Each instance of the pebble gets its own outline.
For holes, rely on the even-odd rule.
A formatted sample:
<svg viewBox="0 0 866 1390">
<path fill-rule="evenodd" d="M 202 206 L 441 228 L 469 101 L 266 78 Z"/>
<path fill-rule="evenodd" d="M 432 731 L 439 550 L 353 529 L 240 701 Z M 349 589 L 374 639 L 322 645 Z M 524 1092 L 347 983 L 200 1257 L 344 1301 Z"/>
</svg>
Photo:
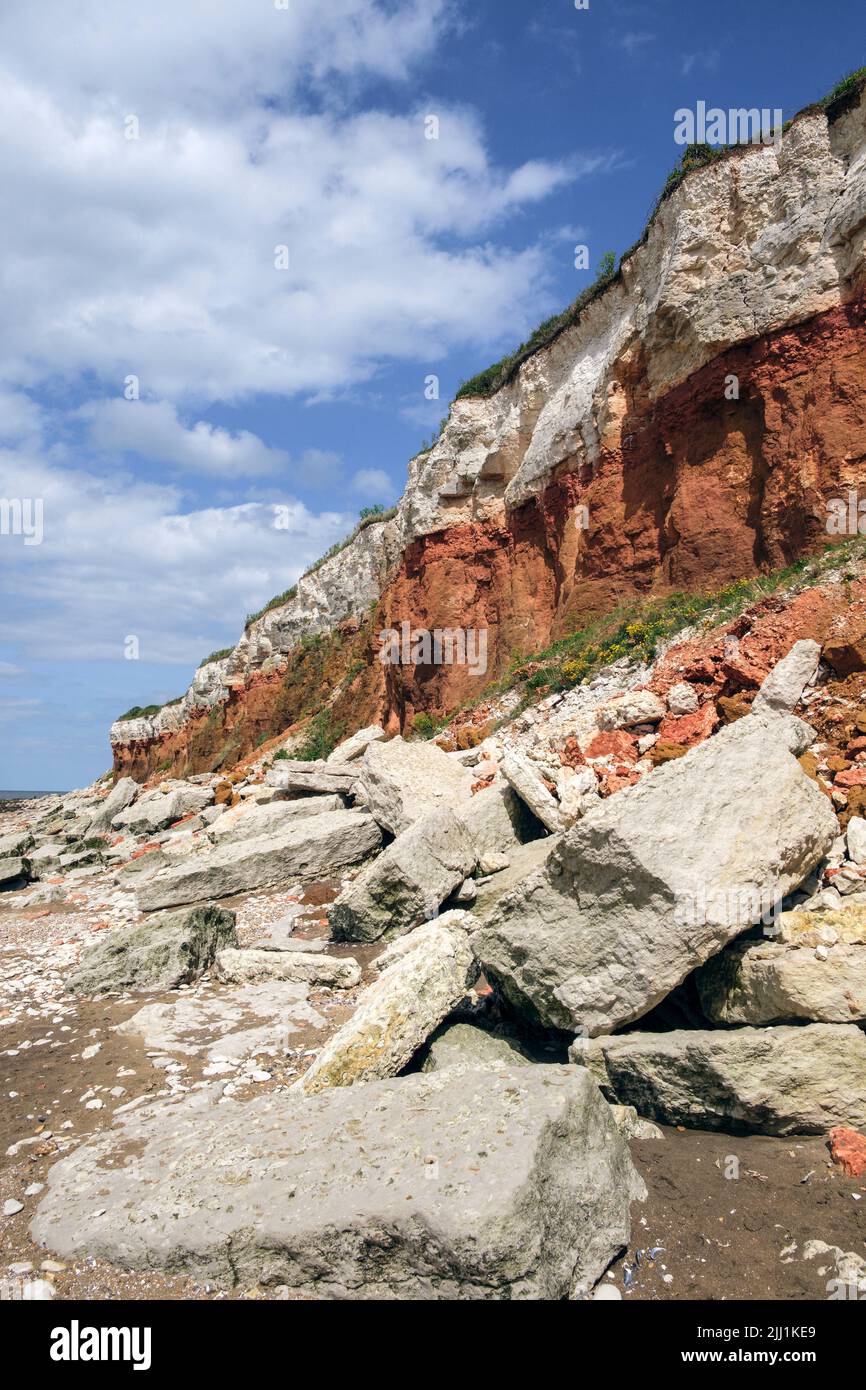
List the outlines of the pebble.
<svg viewBox="0 0 866 1390">
<path fill-rule="evenodd" d="M 22 1299 L 26 1301 L 49 1301 L 55 1297 L 55 1288 L 48 1280 L 36 1279 L 24 1285 L 22 1292 Z"/>
<path fill-rule="evenodd" d="M 3 1215 L 8 1217 L 16 1214 L 24 1209 L 24 1203 L 11 1198 L 4 1201 Z"/>
</svg>

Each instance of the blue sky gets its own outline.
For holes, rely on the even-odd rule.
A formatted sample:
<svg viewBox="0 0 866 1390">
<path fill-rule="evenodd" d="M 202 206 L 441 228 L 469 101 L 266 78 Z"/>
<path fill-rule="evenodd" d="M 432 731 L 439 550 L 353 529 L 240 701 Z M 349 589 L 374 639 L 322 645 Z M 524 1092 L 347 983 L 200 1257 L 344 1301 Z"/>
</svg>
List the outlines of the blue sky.
<svg viewBox="0 0 866 1390">
<path fill-rule="evenodd" d="M 679 151 L 673 140 L 675 108 L 697 103 L 781 108 L 787 118 L 866 60 L 866 11 L 852 4 L 591 0 L 588 12 L 565 0 L 328 0 L 186 0 L 45 1 L 0 12 L 0 171 L 7 209 L 0 223 L 0 498 L 43 501 L 43 542 L 0 533 L 0 788 L 66 788 L 86 783 L 109 766 L 108 724 L 123 710 L 182 694 L 201 656 L 237 640 L 244 619 L 352 527 L 361 506 L 398 499 L 409 459 L 445 412 L 458 384 L 510 349 L 584 288 L 593 273 L 574 270 L 574 244 L 587 243 L 593 261 L 633 244 Z M 292 507 L 292 528 L 274 530 L 274 505 Z M 441 401 L 424 400 L 428 374 L 440 376 Z M 438 117 L 439 140 L 425 140 L 425 118 Z M 288 247 L 288 270 L 275 268 L 275 247 Z M 138 638 L 139 660 L 125 658 L 128 637 Z M 139 400 L 125 398 L 127 378 L 137 377 Z"/>
</svg>

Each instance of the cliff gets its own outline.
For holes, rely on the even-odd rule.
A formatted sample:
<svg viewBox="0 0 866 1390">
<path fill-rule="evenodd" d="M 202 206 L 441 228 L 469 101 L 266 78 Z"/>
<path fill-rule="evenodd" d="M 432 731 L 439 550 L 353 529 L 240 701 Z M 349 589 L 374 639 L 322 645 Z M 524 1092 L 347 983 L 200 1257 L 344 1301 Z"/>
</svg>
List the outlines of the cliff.
<svg viewBox="0 0 866 1390">
<path fill-rule="evenodd" d="M 407 487 L 393 518 L 364 526 L 346 547 L 299 581 L 295 595 L 253 621 L 229 656 L 201 667 L 183 700 L 149 717 L 119 721 L 110 729 L 116 770 L 142 779 L 158 771 L 182 774 L 231 767 L 251 750 L 326 705 L 334 726 L 347 732 L 378 719 L 396 731 L 423 710 L 436 716 L 477 695 L 512 662 L 631 598 L 710 588 L 781 565 L 827 544 L 827 501 L 861 485 L 866 447 L 866 326 L 863 295 L 866 234 L 866 107 L 862 85 L 826 109 L 809 107 L 790 124 L 778 146 L 745 146 L 688 174 L 660 203 L 641 241 L 606 287 L 553 340 L 521 362 L 492 394 L 458 398 L 436 447 L 410 461 Z M 487 632 L 487 670 L 482 673 L 465 664 L 382 665 L 378 633 L 406 621 L 415 629 L 460 628 Z"/>
</svg>

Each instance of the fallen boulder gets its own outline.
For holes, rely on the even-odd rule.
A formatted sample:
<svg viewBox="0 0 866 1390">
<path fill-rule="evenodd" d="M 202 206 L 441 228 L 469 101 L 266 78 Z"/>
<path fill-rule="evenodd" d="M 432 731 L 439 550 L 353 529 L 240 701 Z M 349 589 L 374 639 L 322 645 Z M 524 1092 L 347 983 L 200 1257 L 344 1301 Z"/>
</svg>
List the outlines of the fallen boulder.
<svg viewBox="0 0 866 1390">
<path fill-rule="evenodd" d="M 517 1039 L 501 1033 L 495 1033 L 472 1022 L 448 1022 L 437 1030 L 429 1041 L 421 1068 L 423 1072 L 440 1071 L 447 1068 L 471 1069 L 483 1066 L 531 1066 L 534 1062 Z"/>
<path fill-rule="evenodd" d="M 337 870 L 360 862 L 381 846 L 381 832 L 372 817 L 361 811 L 339 811 L 317 815 L 290 822 L 279 834 L 203 849 L 139 884 L 136 893 L 139 908 L 148 911 L 183 903 L 198 902 L 263 888 L 296 879 L 329 877 Z"/>
<path fill-rule="evenodd" d="M 335 940 L 370 941 L 393 937 L 409 931 L 436 915 L 440 906 L 475 867 L 476 847 L 464 821 L 450 809 L 440 809 L 429 813 L 412 824 L 391 843 L 378 858 L 366 865 L 333 904 L 330 915 L 331 932 Z"/>
<path fill-rule="evenodd" d="M 502 759 L 501 772 L 515 792 L 547 829 L 554 833 L 564 829 L 562 813 L 558 802 L 542 781 L 541 777 L 526 758 L 518 754 L 511 754 Z"/>
<path fill-rule="evenodd" d="M 190 786 L 175 789 L 165 793 L 157 791 L 145 794 L 129 807 L 113 815 L 110 823 L 113 828 L 139 834 L 151 834 L 163 829 L 186 816 L 197 812 L 214 802 L 214 794 L 211 789 Z"/>
<path fill-rule="evenodd" d="M 318 1298 L 563 1300 L 589 1290 L 630 1237 L 630 1202 L 646 1192 L 605 1103 L 587 1073 L 564 1065 L 419 1075 L 305 1097 L 288 1092 L 218 1106 L 213 1091 L 141 1107 L 112 1129 L 98 1133 L 53 1166 L 31 1229 L 33 1239 L 66 1259 L 93 1258 L 137 1269 L 186 1273 L 226 1288 L 281 1284 Z"/>
<path fill-rule="evenodd" d="M 337 793 L 304 797 L 294 800 L 280 800 L 261 805 L 241 803 L 223 812 L 208 831 L 209 837 L 214 843 L 226 843 L 275 834 L 291 823 L 312 815 L 328 812 L 343 811 L 345 807 L 342 799 Z"/>
<path fill-rule="evenodd" d="M 34 845 L 33 835 L 28 831 L 15 831 L 0 838 L 0 860 L 21 856 Z"/>
<path fill-rule="evenodd" d="M 427 924 L 388 948 L 380 977 L 363 992 L 354 1015 L 327 1042 L 306 1073 L 292 1087 L 310 1095 L 322 1090 L 393 1076 L 399 1072 L 444 1019 L 460 1003 L 477 974 L 466 931 L 473 920 L 467 913 L 455 912 Z"/>
<path fill-rule="evenodd" d="M 368 747 L 375 742 L 386 739 L 385 730 L 379 725 L 373 725 L 357 731 L 338 745 L 326 760 L 327 764 L 344 764 L 349 763 L 362 756 Z"/>
<path fill-rule="evenodd" d="M 659 723 L 665 716 L 665 706 L 661 699 L 650 690 L 636 689 L 615 697 L 599 706 L 596 715 L 596 720 L 599 728 L 604 731 L 609 731 L 641 725 Z"/>
<path fill-rule="evenodd" d="M 30 859 L 19 856 L 15 856 L 0 860 L 0 884 L 4 887 L 12 887 L 17 884 L 26 882 L 31 876 L 31 864 Z"/>
<path fill-rule="evenodd" d="M 467 800 L 459 800 L 452 809 L 464 823 L 472 839 L 479 861 L 510 853 L 521 845 L 526 822 L 522 804 L 510 786 L 495 785 L 479 790 Z"/>
<path fill-rule="evenodd" d="M 286 950 L 282 951 L 248 948 L 242 949 L 228 948 L 220 951 L 216 958 L 216 973 L 224 981 L 243 984 L 266 979 L 281 979 L 328 987 L 351 988 L 361 981 L 361 969 L 357 961 L 351 958 L 340 958 L 321 954 Z"/>
<path fill-rule="evenodd" d="M 804 690 L 816 673 L 821 653 L 820 645 L 815 641 L 808 639 L 796 642 L 785 656 L 773 668 L 763 682 L 753 702 L 752 713 L 756 715 L 779 713 L 791 713 L 799 702 Z"/>
<path fill-rule="evenodd" d="M 856 1026 L 817 1023 L 798 1027 L 743 1028 L 712 1031 L 633 1032 L 617 1036 L 577 1040 L 569 1053 L 575 1063 L 588 1066 L 610 1100 L 634 1105 L 640 1113 L 665 1123 L 708 1129 L 730 1128 L 767 1134 L 823 1133 L 838 1124 L 866 1125 L 866 1035 Z"/>
<path fill-rule="evenodd" d="M 456 810 L 459 804 L 470 802 L 474 778 L 472 773 L 455 762 L 433 742 L 407 742 L 398 737 L 386 742 L 375 742 L 367 748 L 360 766 L 359 779 L 366 795 L 369 810 L 382 827 L 397 837 L 420 818 L 440 809 Z"/>
<path fill-rule="evenodd" d="M 702 1008 L 708 1019 L 716 1023 L 757 1025 L 805 1020 L 833 1023 L 866 1022 L 866 948 L 841 944 L 826 948 L 792 947 L 779 942 L 734 942 L 695 973 Z"/>
<path fill-rule="evenodd" d="M 472 942 L 477 959 L 511 1002 L 545 1026 L 604 1034 L 642 1016 L 726 943 L 749 928 L 805 879 L 837 837 L 838 825 L 829 802 L 800 767 L 791 749 L 799 752 L 812 733 L 798 720 L 780 715 L 763 721 L 750 715 L 594 808 L 562 837 L 543 866 L 505 898 Z"/>
<path fill-rule="evenodd" d="M 128 808 L 139 794 L 140 785 L 132 777 L 124 777 L 119 779 L 107 796 L 95 809 L 91 825 L 91 832 L 107 831 L 111 826 L 114 817 Z"/>
<path fill-rule="evenodd" d="M 212 963 L 219 948 L 238 945 L 234 912 L 209 906 L 172 913 L 164 913 L 143 923 L 109 931 L 100 937 L 84 954 L 76 971 L 67 982 L 67 989 L 74 994 L 94 995 L 112 991 L 135 990 L 169 990 L 198 978 Z"/>
<path fill-rule="evenodd" d="M 310 762 L 291 760 L 281 760 L 267 771 L 265 781 L 267 786 L 296 794 L 307 793 L 340 793 L 348 796 L 353 790 L 360 774 L 357 765 L 348 767 L 327 764 L 322 760 Z"/>
</svg>

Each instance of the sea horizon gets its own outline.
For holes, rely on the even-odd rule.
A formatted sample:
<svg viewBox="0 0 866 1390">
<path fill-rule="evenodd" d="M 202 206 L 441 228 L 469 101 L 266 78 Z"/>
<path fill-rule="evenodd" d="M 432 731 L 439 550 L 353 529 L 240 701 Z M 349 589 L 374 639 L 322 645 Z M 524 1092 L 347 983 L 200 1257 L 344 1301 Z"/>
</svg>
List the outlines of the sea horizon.
<svg viewBox="0 0 866 1390">
<path fill-rule="evenodd" d="M 0 801 L 7 800 L 26 800 L 49 796 L 63 795 L 63 792 L 52 790 L 10 790 L 0 789 Z"/>
</svg>

